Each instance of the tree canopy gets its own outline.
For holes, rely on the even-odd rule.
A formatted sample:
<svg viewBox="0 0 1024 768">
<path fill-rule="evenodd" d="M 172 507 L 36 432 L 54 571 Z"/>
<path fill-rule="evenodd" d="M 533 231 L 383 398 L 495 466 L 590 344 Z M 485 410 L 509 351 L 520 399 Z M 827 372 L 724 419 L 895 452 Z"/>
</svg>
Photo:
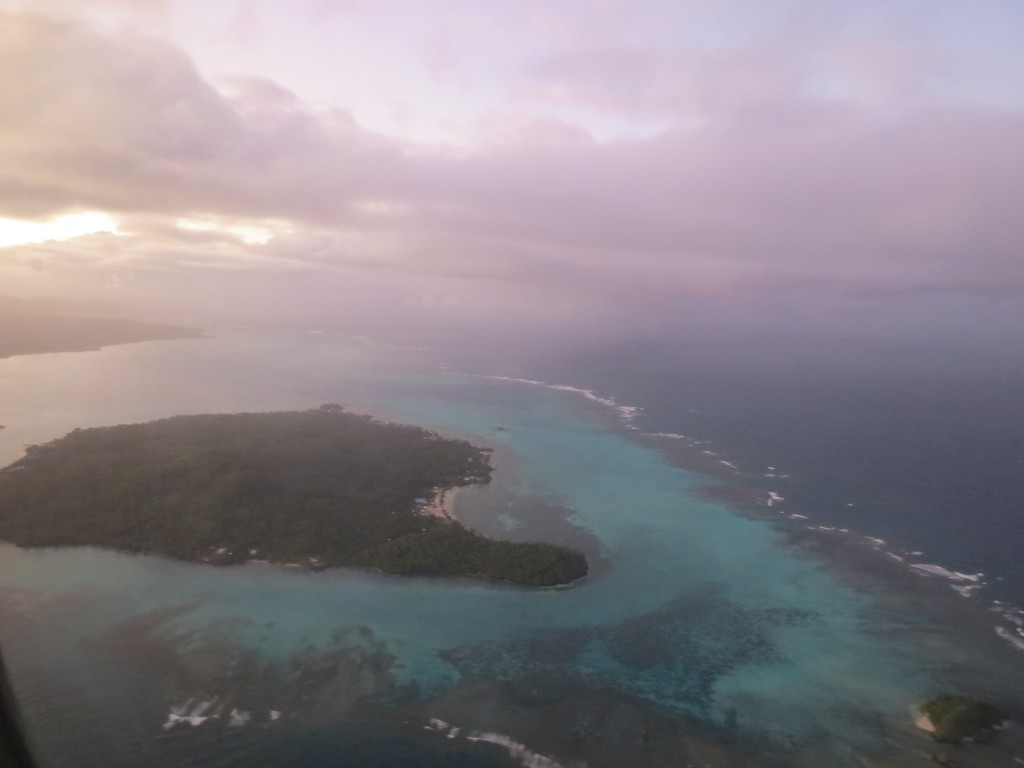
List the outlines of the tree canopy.
<svg viewBox="0 0 1024 768">
<path fill-rule="evenodd" d="M 421 515 L 416 499 L 432 497 L 438 489 L 490 480 L 489 451 L 413 426 L 382 422 L 330 405 L 309 411 L 178 416 L 148 423 L 78 430 L 50 443 L 29 448 L 25 457 L 0 473 L 0 537 L 22 546 L 100 546 L 224 564 L 256 559 L 321 566 L 362 566 L 400 574 L 435 575 L 474 575 L 538 587 L 574 581 L 588 571 L 582 554 L 554 545 L 492 541 L 454 522 Z"/>
</svg>

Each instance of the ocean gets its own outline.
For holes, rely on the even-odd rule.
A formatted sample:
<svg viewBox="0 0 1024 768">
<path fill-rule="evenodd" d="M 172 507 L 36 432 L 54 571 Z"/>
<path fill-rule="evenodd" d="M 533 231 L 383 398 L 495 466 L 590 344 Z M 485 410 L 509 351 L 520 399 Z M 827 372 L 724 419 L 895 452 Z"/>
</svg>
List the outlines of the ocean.
<svg viewBox="0 0 1024 768">
<path fill-rule="evenodd" d="M 722 359 L 658 347 L 580 349 L 576 355 L 517 355 L 503 363 L 455 348 L 429 351 L 391 348 L 322 333 L 236 335 L 128 345 L 91 352 L 0 359 L 0 463 L 16 460 L 26 444 L 51 440 L 74 428 L 140 421 L 181 413 L 309 408 L 330 401 L 383 418 L 426 426 L 494 448 L 495 481 L 459 492 L 455 514 L 490 535 L 568 543 L 585 551 L 595 568 L 585 583 L 567 589 L 530 590 L 463 580 L 401 578 L 346 569 L 301 574 L 266 565 L 219 568 L 93 549 L 35 550 L 0 547 L 0 640 L 31 737 L 43 765 L 566 766 L 716 766 L 925 765 L 937 747 L 913 725 L 915 704 L 943 691 L 974 693 L 1014 705 L 1024 684 L 1018 599 L 1022 575 L 1012 555 L 1014 508 L 999 500 L 1020 482 L 1003 474 L 1020 456 L 996 415 L 1014 403 L 988 395 L 984 408 L 952 414 L 941 395 L 893 389 L 885 405 L 871 376 L 810 376 L 791 359 L 772 367 L 763 355 Z M 956 752 L 960 765 L 1003 765 L 1024 754 L 1020 733 L 1011 728 L 995 743 Z M 942 415 L 964 451 L 983 441 L 991 461 L 959 464 L 962 481 L 942 476 L 954 460 L 935 455 Z M 900 451 L 916 446 L 927 454 L 912 462 Z"/>
<path fill-rule="evenodd" d="M 585 387 L 621 403 L 642 406 L 635 424 L 643 431 L 685 433 L 736 466 L 733 480 L 751 480 L 786 497 L 785 510 L 805 514 L 827 525 L 855 528 L 860 533 L 880 537 L 960 573 L 981 574 L 990 597 L 1024 604 L 1024 530 L 1021 501 L 1024 496 L 1024 382 L 1015 353 L 1004 348 L 963 349 L 965 345 L 796 343 L 780 339 L 760 339 L 757 343 L 716 340 L 712 345 L 657 339 L 561 348 L 556 356 L 542 354 L 519 361 L 512 375 Z"/>
</svg>

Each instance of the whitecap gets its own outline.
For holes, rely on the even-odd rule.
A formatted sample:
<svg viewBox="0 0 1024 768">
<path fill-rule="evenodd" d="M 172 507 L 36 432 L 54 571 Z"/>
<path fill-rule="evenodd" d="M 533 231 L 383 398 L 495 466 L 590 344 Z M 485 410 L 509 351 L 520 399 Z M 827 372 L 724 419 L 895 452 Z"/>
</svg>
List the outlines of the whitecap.
<svg viewBox="0 0 1024 768">
<path fill-rule="evenodd" d="M 996 633 L 1011 645 L 1019 650 L 1024 651 L 1024 638 L 1018 637 L 1004 627 L 1000 626 L 996 626 L 995 629 Z"/>
<path fill-rule="evenodd" d="M 592 390 L 563 384 L 553 384 L 538 380 L 522 378 L 492 375 L 476 374 L 460 374 L 476 378 L 526 384 L 579 395 L 591 401 L 615 410 L 623 422 L 631 429 L 636 429 L 632 422 L 644 412 L 639 406 L 625 405 L 619 404 L 614 398 L 601 396 Z"/>
<path fill-rule="evenodd" d="M 644 433 L 645 436 L 663 438 L 677 440 L 693 440 L 685 435 L 679 433 L 665 432 L 654 432 L 652 433 Z"/>
<path fill-rule="evenodd" d="M 212 718 L 205 714 L 213 704 L 217 702 L 219 696 L 207 701 L 201 701 L 193 706 L 196 700 L 193 696 L 180 706 L 172 707 L 163 726 L 163 730 L 169 730 L 179 723 L 187 723 L 194 728 Z"/>
<path fill-rule="evenodd" d="M 451 726 L 446 722 L 437 718 L 430 718 L 428 722 L 428 728 L 432 730 L 439 731 L 447 731 Z"/>
<path fill-rule="evenodd" d="M 519 743 L 504 735 L 498 733 L 474 731 L 471 735 L 466 737 L 468 741 L 492 743 L 505 748 L 511 757 L 518 760 L 526 768 L 562 768 L 558 762 L 549 757 L 532 751 L 523 744 Z"/>
<path fill-rule="evenodd" d="M 921 571 L 946 578 L 953 581 L 968 581 L 976 583 L 980 583 L 984 575 L 983 573 L 967 574 L 949 570 L 941 566 L 932 564 L 916 563 L 909 566 Z"/>
<path fill-rule="evenodd" d="M 983 585 L 977 584 L 973 584 L 971 585 L 951 585 L 952 588 L 964 597 L 971 597 L 974 590 L 978 589 Z"/>
<path fill-rule="evenodd" d="M 228 727 L 241 727 L 249 723 L 251 719 L 251 713 L 243 710 L 232 708 L 229 714 L 229 718 Z"/>
</svg>

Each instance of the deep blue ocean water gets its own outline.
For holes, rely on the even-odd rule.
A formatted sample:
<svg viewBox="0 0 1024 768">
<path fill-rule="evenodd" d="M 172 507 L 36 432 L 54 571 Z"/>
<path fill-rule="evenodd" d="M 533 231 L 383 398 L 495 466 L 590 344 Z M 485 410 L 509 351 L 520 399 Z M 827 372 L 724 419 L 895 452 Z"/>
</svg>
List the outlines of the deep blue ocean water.
<svg viewBox="0 0 1024 768">
<path fill-rule="evenodd" d="M 391 577 L 343 569 L 299 574 L 266 565 L 223 569 L 88 549 L 27 551 L 0 547 L 0 641 L 45 765 L 533 765 L 677 765 L 680 761 L 731 766 L 912 765 L 929 742 L 915 732 L 909 710 L 928 694 L 967 685 L 996 696 L 1017 685 L 1023 657 L 998 638 L 980 598 L 964 600 L 935 579 L 933 591 L 901 593 L 900 581 L 865 581 L 862 587 L 795 543 L 777 522 L 750 518 L 700 491 L 708 478 L 679 467 L 669 454 L 641 440 L 606 406 L 574 392 L 441 370 L 434 355 L 357 345 L 325 334 L 281 337 L 240 336 L 115 347 L 95 353 L 33 356 L 0 361 L 1 460 L 17 459 L 24 444 L 52 439 L 76 427 L 141 421 L 178 413 L 305 408 L 327 402 L 460 435 L 496 448 L 494 484 L 466 491 L 459 501 L 468 521 L 494 534 L 576 543 L 600 566 L 585 584 L 566 590 L 533 591 L 477 583 Z M 656 367 L 640 354 L 608 366 L 606 355 L 531 361 L 479 373 L 522 376 L 589 388 L 644 407 L 641 429 L 700 433 L 744 467 L 775 466 L 792 476 L 780 492 L 811 515 L 816 485 L 836 516 L 869 495 L 841 485 L 828 497 L 826 479 L 799 462 L 798 439 L 758 446 L 742 425 L 780 426 L 810 397 L 792 395 L 767 422 L 754 420 L 753 395 L 725 371 L 712 384 L 686 366 Z M 883 554 L 867 552 L 865 562 L 893 565 Z M 447 364 L 468 370 L 472 361 L 447 358 Z M 635 376 L 645 364 L 662 375 Z"/>
<path fill-rule="evenodd" d="M 996 598 L 1024 605 L 1024 382 L 1017 355 L 1010 350 L 917 344 L 796 343 L 768 338 L 753 342 L 694 343 L 662 338 L 561 347 L 556 354 L 522 353 L 508 364 L 480 354 L 448 352 L 455 367 L 582 387 L 644 410 L 635 425 L 646 431 L 681 433 L 695 438 L 786 498 L 785 508 L 826 525 L 852 528 L 863 534 L 880 537 L 906 550 L 923 552 L 925 561 L 970 574 L 985 573 L 987 593 Z"/>
</svg>

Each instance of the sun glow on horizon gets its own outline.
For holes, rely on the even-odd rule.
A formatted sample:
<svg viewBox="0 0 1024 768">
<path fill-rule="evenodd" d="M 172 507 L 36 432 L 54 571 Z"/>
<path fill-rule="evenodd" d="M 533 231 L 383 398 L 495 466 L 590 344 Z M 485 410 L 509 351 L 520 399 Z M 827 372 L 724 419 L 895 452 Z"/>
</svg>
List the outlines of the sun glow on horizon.
<svg viewBox="0 0 1024 768">
<path fill-rule="evenodd" d="M 40 221 L 0 218 L 0 248 L 49 242 L 61 242 L 87 235 L 101 233 L 120 235 L 118 223 L 110 214 L 97 211 L 86 211 L 57 216 L 45 221 Z"/>
</svg>

